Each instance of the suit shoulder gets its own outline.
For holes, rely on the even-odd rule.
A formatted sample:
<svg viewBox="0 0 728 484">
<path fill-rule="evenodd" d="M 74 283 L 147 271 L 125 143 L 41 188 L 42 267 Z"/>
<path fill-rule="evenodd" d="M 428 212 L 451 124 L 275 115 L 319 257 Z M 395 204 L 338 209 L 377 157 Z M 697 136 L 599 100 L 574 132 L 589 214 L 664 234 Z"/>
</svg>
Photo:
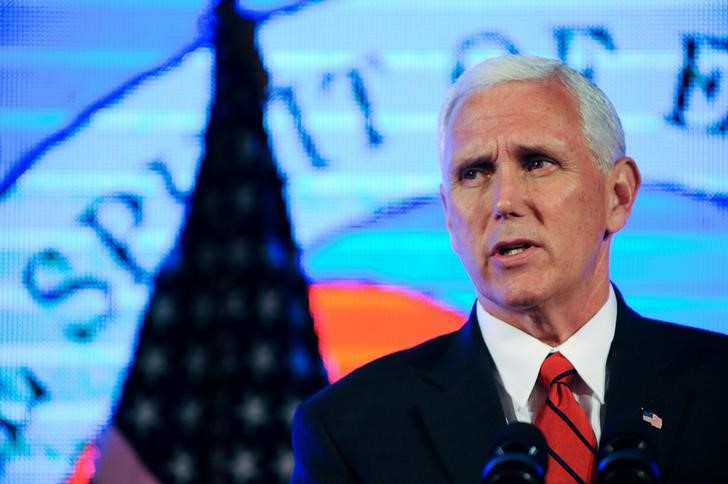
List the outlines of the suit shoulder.
<svg viewBox="0 0 728 484">
<path fill-rule="evenodd" d="M 728 335 L 703 329 L 646 318 L 644 320 L 649 330 L 645 337 L 650 339 L 647 344 L 660 347 L 669 352 L 698 361 L 709 361 L 728 360 Z"/>
<path fill-rule="evenodd" d="M 693 343 L 698 343 L 710 346 L 728 346 L 728 335 L 721 333 L 686 325 L 652 319 L 644 317 L 644 321 L 654 329 L 654 331 L 664 337 L 673 338 L 684 338 Z"/>
</svg>

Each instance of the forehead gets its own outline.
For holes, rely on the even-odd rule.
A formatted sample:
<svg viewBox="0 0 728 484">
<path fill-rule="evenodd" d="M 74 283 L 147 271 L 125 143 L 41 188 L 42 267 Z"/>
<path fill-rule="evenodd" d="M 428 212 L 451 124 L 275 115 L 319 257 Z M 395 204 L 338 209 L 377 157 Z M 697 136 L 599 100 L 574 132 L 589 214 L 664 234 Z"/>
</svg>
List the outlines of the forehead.
<svg viewBox="0 0 728 484">
<path fill-rule="evenodd" d="M 474 92 L 468 95 L 457 104 L 448 123 L 446 139 L 446 158 L 451 157 L 453 148 L 462 148 L 466 145 L 476 145 L 471 148 L 490 143 L 497 138 L 508 136 L 509 141 L 528 144 L 550 140 L 555 143 L 585 145 L 577 100 L 559 80 L 553 78 L 545 80 L 511 81 Z"/>
</svg>

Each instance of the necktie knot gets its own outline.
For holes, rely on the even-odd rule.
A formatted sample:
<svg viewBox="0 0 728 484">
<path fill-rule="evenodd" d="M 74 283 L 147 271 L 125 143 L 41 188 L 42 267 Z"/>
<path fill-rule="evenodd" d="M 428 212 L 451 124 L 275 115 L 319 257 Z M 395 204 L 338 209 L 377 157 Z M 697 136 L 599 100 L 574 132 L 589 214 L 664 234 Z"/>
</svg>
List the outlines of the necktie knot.
<svg viewBox="0 0 728 484">
<path fill-rule="evenodd" d="M 576 374 L 574 367 L 564 356 L 557 352 L 547 356 L 542 364 L 538 377 L 539 383 L 548 389 L 552 385 L 556 383 L 564 383 L 568 385 Z"/>
</svg>

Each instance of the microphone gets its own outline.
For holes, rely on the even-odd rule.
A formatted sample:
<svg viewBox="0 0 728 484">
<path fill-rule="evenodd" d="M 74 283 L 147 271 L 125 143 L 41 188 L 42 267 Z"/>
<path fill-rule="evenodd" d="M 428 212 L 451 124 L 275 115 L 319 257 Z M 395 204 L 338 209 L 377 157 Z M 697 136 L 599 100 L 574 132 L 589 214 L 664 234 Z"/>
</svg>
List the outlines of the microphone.
<svg viewBox="0 0 728 484">
<path fill-rule="evenodd" d="M 649 436 L 644 426 L 632 423 L 627 419 L 618 419 L 609 423 L 605 429 L 601 438 L 596 470 L 596 484 L 655 484 L 660 482 L 660 470 L 652 454 Z"/>
<path fill-rule="evenodd" d="M 547 446 L 544 436 L 538 428 L 531 424 L 520 422 L 513 422 L 505 427 L 497 434 L 488 459 L 481 475 L 481 484 L 543 484 L 547 463 Z"/>
</svg>

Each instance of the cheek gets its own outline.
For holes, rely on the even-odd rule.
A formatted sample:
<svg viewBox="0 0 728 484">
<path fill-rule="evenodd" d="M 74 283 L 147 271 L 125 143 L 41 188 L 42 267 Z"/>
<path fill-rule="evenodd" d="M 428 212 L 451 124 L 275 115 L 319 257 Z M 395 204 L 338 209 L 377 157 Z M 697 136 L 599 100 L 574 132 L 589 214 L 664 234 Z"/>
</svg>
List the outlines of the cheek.
<svg viewBox="0 0 728 484">
<path fill-rule="evenodd" d="M 570 220 L 563 223 L 570 225 L 574 231 L 573 238 L 575 241 L 584 240 L 587 245 L 599 244 L 603 236 L 604 231 L 606 227 L 606 212 L 604 201 L 601 197 L 597 186 L 590 191 L 580 191 L 575 200 L 568 202 L 570 206 L 568 210 Z"/>
<path fill-rule="evenodd" d="M 481 234 L 484 229 L 488 216 L 488 209 L 480 200 L 478 196 L 474 193 L 469 193 L 465 196 L 462 196 L 457 206 L 457 217 L 461 232 L 461 237 L 471 240 L 476 238 Z"/>
<path fill-rule="evenodd" d="M 558 183 L 539 185 L 531 187 L 531 193 L 534 203 L 534 210 L 550 234 L 566 246 L 574 246 L 580 240 L 589 240 L 589 244 L 593 242 L 592 234 L 598 232 L 597 227 L 604 223 L 604 204 L 598 187 L 592 183 L 584 184 L 584 179 L 575 179 L 566 181 L 562 179 Z"/>
<path fill-rule="evenodd" d="M 487 222 L 488 212 L 487 207 L 481 204 L 478 195 L 474 192 L 460 193 L 453 197 L 449 200 L 447 213 L 449 229 L 451 234 L 451 242 L 455 251 L 463 256 L 463 251 L 468 252 L 471 246 L 477 245 L 477 241 L 483 234 Z"/>
</svg>

